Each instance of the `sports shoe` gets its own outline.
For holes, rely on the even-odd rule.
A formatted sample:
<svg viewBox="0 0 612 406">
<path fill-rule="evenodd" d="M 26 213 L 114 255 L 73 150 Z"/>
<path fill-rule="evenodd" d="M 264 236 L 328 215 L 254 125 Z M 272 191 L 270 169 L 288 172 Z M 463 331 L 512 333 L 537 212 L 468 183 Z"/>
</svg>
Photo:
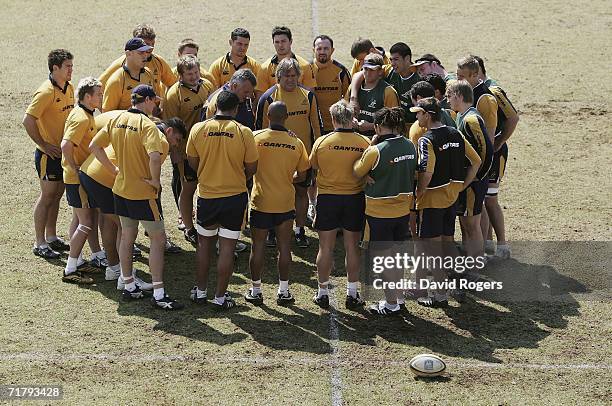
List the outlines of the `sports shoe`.
<svg viewBox="0 0 612 406">
<path fill-rule="evenodd" d="M 197 304 L 201 304 L 202 305 L 207 303 L 207 297 L 206 293 L 203 297 L 197 297 L 197 286 L 195 286 L 191 289 L 190 293 L 190 297 L 191 301 Z"/>
<path fill-rule="evenodd" d="M 137 276 L 136 275 L 136 271 L 134 271 L 133 275 L 134 279 L 134 283 L 141 288 L 139 289 L 147 291 L 153 290 L 153 284 L 151 283 L 146 282 Z M 125 283 L 123 277 L 122 278 L 121 274 L 117 280 L 117 290 L 124 290 L 125 288 Z"/>
<path fill-rule="evenodd" d="M 89 266 L 100 269 L 104 269 L 109 266 L 108 265 L 108 261 L 106 257 L 96 257 L 98 256 L 94 257 L 88 262 Z"/>
<path fill-rule="evenodd" d="M 425 307 L 436 308 L 444 308 L 448 307 L 448 300 L 437 300 L 431 297 L 422 297 L 417 299 L 417 303 Z"/>
<path fill-rule="evenodd" d="M 228 297 L 226 292 L 225 301 L 221 304 L 219 304 L 214 300 L 211 302 L 216 309 L 220 311 L 225 310 L 227 310 L 236 307 L 236 303 L 232 297 Z"/>
<path fill-rule="evenodd" d="M 142 257 L 142 250 L 139 248 L 134 244 L 133 249 L 133 258 L 140 257 Z"/>
<path fill-rule="evenodd" d="M 306 235 L 304 230 L 302 229 L 300 232 L 295 234 L 295 238 L 296 244 L 299 248 L 308 248 L 310 244 L 310 243 Z"/>
<path fill-rule="evenodd" d="M 44 245 L 45 246 L 35 247 L 34 246 L 33 251 L 34 255 L 47 259 L 55 259 L 59 258 L 61 254 L 60 253 L 53 250 L 48 246 Z"/>
<path fill-rule="evenodd" d="M 345 307 L 350 310 L 355 310 L 355 309 L 363 307 L 365 305 L 365 301 L 360 297 L 359 293 L 357 293 L 355 298 L 350 295 L 347 295 L 346 298 L 345 303 Z"/>
<path fill-rule="evenodd" d="M 70 247 L 68 243 L 67 243 L 62 239 L 58 237 L 54 240 L 49 242 L 47 242 L 48 246 L 53 250 L 58 251 L 66 251 L 70 249 Z"/>
<path fill-rule="evenodd" d="M 504 245 L 498 244 L 496 249 L 495 256 L 502 259 L 509 259 L 511 256 L 511 250 L 509 245 L 505 244 Z"/>
<path fill-rule="evenodd" d="M 272 248 L 272 247 L 276 247 L 277 244 L 276 239 L 276 235 L 274 230 L 269 230 L 266 239 L 266 246 Z"/>
<path fill-rule="evenodd" d="M 158 300 L 153 297 L 151 299 L 151 303 L 153 306 L 161 308 L 165 310 L 179 310 L 184 308 L 184 305 L 175 300 L 170 298 L 169 296 L 165 294 L 164 297 Z"/>
<path fill-rule="evenodd" d="M 486 240 L 484 245 L 484 249 L 485 253 L 489 253 L 491 254 L 495 253 L 496 248 L 495 247 L 495 242 L 492 240 Z"/>
<path fill-rule="evenodd" d="M 277 295 L 277 304 L 280 305 L 289 305 L 295 303 L 295 299 L 292 295 L 288 289 L 285 294 L 279 293 Z"/>
<path fill-rule="evenodd" d="M 121 270 L 120 268 L 115 271 L 113 270 L 109 267 L 107 267 L 105 271 L 105 280 L 110 281 L 119 279 L 121 275 Z"/>
<path fill-rule="evenodd" d="M 240 241 L 237 241 L 236 246 L 234 251 L 237 253 L 238 253 L 242 252 L 246 250 L 247 246 L 246 244 Z"/>
<path fill-rule="evenodd" d="M 323 295 L 319 297 L 316 293 L 313 298 L 313 302 L 323 309 L 325 309 L 329 308 L 329 296 L 327 295 Z"/>
<path fill-rule="evenodd" d="M 62 281 L 67 283 L 82 284 L 93 284 L 94 280 L 90 277 L 86 276 L 81 272 L 80 271 L 76 271 L 67 275 L 63 273 Z"/>
<path fill-rule="evenodd" d="M 128 291 L 127 289 L 123 289 L 122 292 L 122 300 L 126 301 L 130 301 L 143 298 L 144 297 L 144 293 L 137 285 L 136 288 L 132 291 Z"/>
<path fill-rule="evenodd" d="M 194 227 L 190 229 L 185 229 L 184 234 L 185 240 L 192 244 L 193 246 L 197 246 L 198 242 L 198 234 Z"/>
<path fill-rule="evenodd" d="M 244 296 L 245 300 L 250 303 L 254 305 L 258 306 L 263 304 L 263 294 L 260 292 L 255 295 L 253 295 L 252 291 L 253 291 L 251 287 Z"/>
<path fill-rule="evenodd" d="M 397 310 L 392 310 L 388 309 L 385 305 L 386 302 L 384 300 L 373 304 L 368 307 L 368 311 L 372 314 L 373 314 L 385 317 L 390 316 L 395 316 L 400 314 L 401 310 L 398 306 Z"/>
<path fill-rule="evenodd" d="M 182 219 L 183 218 L 179 216 L 178 218 L 177 225 L 178 230 L 183 231 L 184 231 L 186 227 Z"/>
<path fill-rule="evenodd" d="M 165 252 L 169 254 L 178 254 L 183 252 L 183 249 L 171 241 L 169 237 L 166 239 L 166 243 Z"/>
</svg>

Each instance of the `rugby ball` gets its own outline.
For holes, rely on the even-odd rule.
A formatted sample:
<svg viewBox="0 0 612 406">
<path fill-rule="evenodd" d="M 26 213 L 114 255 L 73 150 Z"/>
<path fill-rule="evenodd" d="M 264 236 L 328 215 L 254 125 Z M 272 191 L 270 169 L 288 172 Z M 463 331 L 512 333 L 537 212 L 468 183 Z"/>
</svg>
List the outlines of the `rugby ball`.
<svg viewBox="0 0 612 406">
<path fill-rule="evenodd" d="M 441 375 L 446 369 L 446 365 L 444 361 L 439 357 L 433 354 L 421 354 L 416 356 L 410 360 L 409 365 L 410 369 L 414 375 L 421 377 L 432 377 Z"/>
</svg>

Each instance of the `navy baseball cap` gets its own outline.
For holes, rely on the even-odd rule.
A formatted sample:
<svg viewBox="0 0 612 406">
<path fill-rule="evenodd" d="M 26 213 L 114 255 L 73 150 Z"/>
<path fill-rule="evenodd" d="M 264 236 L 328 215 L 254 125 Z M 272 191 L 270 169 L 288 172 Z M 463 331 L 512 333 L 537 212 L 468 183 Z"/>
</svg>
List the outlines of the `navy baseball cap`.
<svg viewBox="0 0 612 406">
<path fill-rule="evenodd" d="M 145 84 L 141 84 L 133 88 L 131 98 L 132 96 L 132 102 L 139 103 L 143 102 L 147 97 L 152 98 L 158 98 L 153 87 Z"/>
<path fill-rule="evenodd" d="M 153 48 L 145 43 L 143 39 L 139 38 L 132 38 L 126 43 L 125 47 L 125 51 L 139 51 L 143 52 L 152 50 Z"/>
</svg>

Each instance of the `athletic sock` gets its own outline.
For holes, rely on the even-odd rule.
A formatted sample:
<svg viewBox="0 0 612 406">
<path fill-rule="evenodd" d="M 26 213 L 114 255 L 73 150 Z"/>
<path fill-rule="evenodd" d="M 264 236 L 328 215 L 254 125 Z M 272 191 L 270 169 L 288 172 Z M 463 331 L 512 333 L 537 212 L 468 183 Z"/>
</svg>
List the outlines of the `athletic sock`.
<svg viewBox="0 0 612 406">
<path fill-rule="evenodd" d="M 404 304 L 405 303 L 405 299 L 403 297 L 399 297 L 398 299 L 397 297 L 397 304 L 400 305 Z"/>
<path fill-rule="evenodd" d="M 320 298 L 323 296 L 328 296 L 329 294 L 328 288 L 323 288 L 319 287 L 317 293 L 317 297 Z"/>
<path fill-rule="evenodd" d="M 153 295 L 155 299 L 156 300 L 162 300 L 165 294 L 164 287 L 160 287 L 162 288 L 154 288 Z"/>
<path fill-rule="evenodd" d="M 73 273 L 76 272 L 77 268 L 77 266 L 78 258 L 69 257 L 67 260 L 67 262 L 65 270 L 65 275 L 68 275 Z"/>
<path fill-rule="evenodd" d="M 279 280 L 279 284 L 278 293 L 281 294 L 285 295 L 287 293 L 288 289 L 288 280 L 285 281 Z"/>
<path fill-rule="evenodd" d="M 295 226 L 294 225 L 293 230 L 295 234 L 299 234 L 301 230 L 300 231 L 300 227 Z"/>
<path fill-rule="evenodd" d="M 59 237 L 55 236 L 50 236 L 46 237 L 47 244 L 48 243 L 49 243 L 59 240 Z"/>
<path fill-rule="evenodd" d="M 91 254 L 91 259 L 97 258 L 101 259 L 105 259 L 106 257 L 106 255 L 104 251 L 102 250 L 99 251 Z"/>
<path fill-rule="evenodd" d="M 197 286 L 196 288 L 196 296 L 199 300 L 200 299 L 207 297 L 207 290 L 200 290 Z"/>
<path fill-rule="evenodd" d="M 359 282 L 348 282 L 347 287 L 347 296 L 352 296 L 350 297 L 356 298 L 357 297 L 358 283 Z"/>
<path fill-rule="evenodd" d="M 261 287 L 261 279 L 257 280 L 252 280 L 252 295 L 254 296 L 262 292 Z M 255 286 L 256 285 L 258 286 Z"/>
<path fill-rule="evenodd" d="M 110 270 L 114 272 L 120 271 L 120 264 L 115 264 L 117 265 L 113 265 L 109 266 Z"/>
<path fill-rule="evenodd" d="M 134 280 L 131 280 L 133 281 L 129 283 L 125 283 L 125 290 L 132 292 L 136 289 L 136 285 Z"/>
<path fill-rule="evenodd" d="M 223 295 L 223 296 L 214 298 L 214 302 L 219 305 L 223 305 L 225 301 L 225 296 Z"/>
</svg>

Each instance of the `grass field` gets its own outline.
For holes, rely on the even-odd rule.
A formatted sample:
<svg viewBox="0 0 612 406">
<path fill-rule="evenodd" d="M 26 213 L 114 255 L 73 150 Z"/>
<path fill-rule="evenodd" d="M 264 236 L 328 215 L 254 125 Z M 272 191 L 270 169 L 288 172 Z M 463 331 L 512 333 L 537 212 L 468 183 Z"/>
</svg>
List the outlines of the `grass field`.
<svg viewBox="0 0 612 406">
<path fill-rule="evenodd" d="M 0 384 L 63 384 L 65 404 L 460 404 L 609 404 L 612 394 L 612 310 L 609 287 L 612 216 L 610 169 L 612 165 L 612 74 L 610 69 L 612 10 L 606 1 L 508 3 L 499 0 L 471 2 L 468 9 L 458 10 L 459 4 L 436 0 L 419 6 L 397 0 L 369 3 L 296 0 L 290 3 L 248 2 L 235 4 L 186 1 L 177 6 L 154 0 L 127 13 L 125 1 L 53 3 L 2 1 L 0 19 L 1 143 L 0 214 Z M 500 197 L 505 212 L 508 239 L 517 241 L 596 241 L 590 245 L 559 246 L 545 255 L 527 245 L 516 251 L 516 259 L 490 267 L 488 277 L 523 286 L 546 281 L 559 289 L 554 296 L 508 303 L 487 295 L 473 296 L 461 307 L 455 303 L 446 311 L 424 309 L 408 303 L 409 315 L 395 320 L 376 320 L 344 308 L 343 252 L 337 249 L 333 291 L 337 304 L 330 312 L 320 310 L 310 300 L 315 288 L 316 235 L 311 249 L 294 251 L 291 288 L 298 303 L 285 309 L 274 305 L 274 253 L 269 250 L 264 285 L 267 305 L 256 309 L 238 298 L 239 308 L 226 314 L 217 314 L 209 307 L 188 306 L 182 313 L 162 313 L 143 303 L 121 303 L 115 286 L 98 275 L 96 284 L 86 289 L 61 283 L 62 263 L 48 263 L 32 256 L 32 206 L 39 191 L 32 156 L 33 147 L 20 123 L 33 91 L 47 76 L 46 55 L 51 48 L 66 47 L 75 54 L 74 84 L 83 76 L 99 74 L 120 52 L 134 25 L 143 21 L 154 25 L 158 34 L 156 52 L 174 62 L 177 42 L 190 36 L 200 43 L 200 59 L 206 65 L 227 51 L 227 38 L 234 27 L 245 26 L 253 35 L 249 54 L 261 61 L 272 55 L 271 26 L 287 24 L 294 32 L 294 51 L 308 57 L 314 32 L 327 33 L 335 39 L 336 59 L 350 66 L 350 42 L 362 35 L 387 48 L 397 40 L 409 43 L 415 55 L 433 51 L 451 71 L 456 59 L 471 51 L 486 58 L 488 74 L 500 81 L 522 116 L 510 144 L 510 158 Z M 169 233 L 186 251 L 183 255 L 166 257 L 166 286 L 171 294 L 187 302 L 195 265 L 194 251 L 174 226 L 177 214 L 169 188 L 170 172 L 164 168 L 164 207 Z M 422 352 L 434 352 L 448 361 L 448 374 L 434 381 L 414 380 L 407 360 Z M 248 286 L 247 254 L 241 254 L 229 290 L 239 298 Z M 64 201 L 60 215 L 60 233 L 66 236 L 70 212 Z M 137 266 L 147 272 L 146 263 Z"/>
</svg>

